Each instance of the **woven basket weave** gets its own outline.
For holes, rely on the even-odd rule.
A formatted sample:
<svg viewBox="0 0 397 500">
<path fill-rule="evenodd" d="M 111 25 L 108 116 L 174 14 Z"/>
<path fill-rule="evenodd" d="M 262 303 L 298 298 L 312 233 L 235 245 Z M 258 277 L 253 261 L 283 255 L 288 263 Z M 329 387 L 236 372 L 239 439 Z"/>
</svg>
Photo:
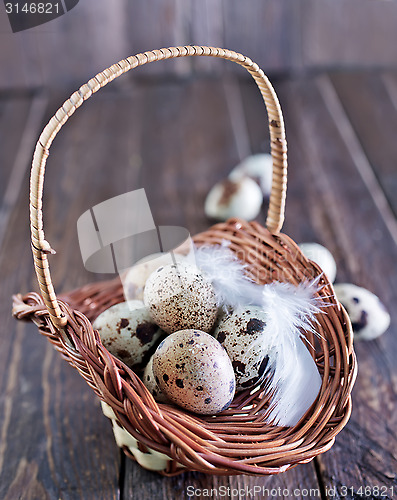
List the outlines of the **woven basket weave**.
<svg viewBox="0 0 397 500">
<path fill-rule="evenodd" d="M 247 272 L 255 281 L 262 284 L 277 280 L 295 284 L 323 273 L 318 266 L 304 257 L 295 243 L 280 231 L 283 224 L 287 174 L 287 150 L 282 113 L 273 88 L 261 69 L 247 57 L 228 50 L 209 47 L 187 46 L 152 51 L 127 58 L 98 74 L 69 98 L 48 123 L 37 142 L 32 165 L 30 192 L 31 235 L 35 269 L 41 293 L 14 296 L 13 314 L 16 318 L 31 320 L 71 365 L 76 368 L 102 401 L 104 413 L 112 419 L 117 443 L 126 453 L 145 467 L 170 475 L 190 470 L 220 475 L 242 474 L 265 475 L 280 473 L 300 463 L 308 462 L 331 447 L 336 436 L 348 421 L 351 411 L 351 390 L 357 373 L 350 322 L 346 313 L 335 297 L 332 285 L 321 275 L 320 282 L 323 286 L 319 292 L 330 304 L 325 313 L 318 315 L 318 339 L 307 333 L 313 355 L 322 378 L 322 385 L 318 398 L 298 424 L 289 428 L 276 427 L 265 422 L 270 396 L 266 391 L 266 383 L 255 390 L 248 390 L 237 394 L 230 408 L 215 416 L 197 416 L 171 405 L 157 403 L 137 375 L 103 347 L 98 334 L 92 327 L 92 321 L 104 310 L 114 304 L 125 300 L 120 279 L 87 285 L 58 299 L 53 289 L 47 256 L 54 252 L 45 238 L 43 227 L 42 202 L 45 165 L 53 139 L 71 115 L 94 93 L 114 79 L 133 68 L 154 61 L 186 56 L 212 56 L 236 62 L 245 68 L 255 80 L 263 97 L 268 114 L 273 162 L 273 181 L 266 226 L 235 219 L 214 226 L 193 238 L 196 244 L 218 244 L 227 239 L 231 248 L 248 265 Z"/>
</svg>

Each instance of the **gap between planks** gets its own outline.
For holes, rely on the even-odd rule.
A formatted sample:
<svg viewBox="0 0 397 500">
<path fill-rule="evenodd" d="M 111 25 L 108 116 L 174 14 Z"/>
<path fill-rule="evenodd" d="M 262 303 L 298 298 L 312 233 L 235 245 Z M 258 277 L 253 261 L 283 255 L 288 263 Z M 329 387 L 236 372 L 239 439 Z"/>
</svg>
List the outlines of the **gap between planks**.
<svg viewBox="0 0 397 500">
<path fill-rule="evenodd" d="M 397 111 L 397 90 L 396 79 L 391 76 L 390 73 L 385 74 L 383 73 L 380 77 L 383 83 L 396 111 Z"/>
<path fill-rule="evenodd" d="M 234 137 L 236 143 L 236 147 L 240 161 L 252 154 L 250 145 L 249 134 L 246 115 L 241 94 L 241 89 L 235 78 L 225 78 L 223 81 L 223 87 L 225 92 L 225 96 Z M 326 496 L 324 484 L 324 479 L 322 475 L 322 468 L 320 459 L 317 456 L 313 461 L 315 473 L 320 493 L 321 500 L 326 500 Z"/>
<path fill-rule="evenodd" d="M 0 475 L 3 469 L 5 453 L 8 445 L 7 436 L 9 427 L 11 422 L 11 418 L 13 402 L 13 398 L 12 396 L 17 386 L 17 382 L 21 358 L 23 337 L 22 333 L 24 328 L 24 324 L 18 324 L 17 326 L 15 340 L 11 356 L 11 360 L 9 364 L 9 371 L 6 389 L 4 396 L 4 416 L 0 434 Z"/>
<path fill-rule="evenodd" d="M 342 104 L 332 83 L 328 75 L 320 75 L 317 80 L 318 88 L 326 106 L 336 125 L 342 139 L 346 145 L 355 166 L 370 194 L 385 223 L 388 230 L 396 245 L 397 245 L 397 220 L 382 188 L 375 174 L 371 165 L 366 156 L 359 140 L 347 116 Z"/>
<path fill-rule="evenodd" d="M 234 138 L 239 159 L 241 161 L 251 154 L 251 150 L 247 123 L 241 94 L 241 90 L 236 78 L 224 78 L 222 82 L 225 94 L 225 97 Z"/>
<path fill-rule="evenodd" d="M 32 97 L 31 104 L 22 134 L 21 139 L 9 177 L 2 202 L 0 206 L 0 252 L 1 250 L 4 238 L 11 214 L 19 196 L 22 187 L 26 172 L 31 163 L 35 144 L 41 131 L 42 123 L 48 102 L 48 97 L 42 92 Z"/>
</svg>

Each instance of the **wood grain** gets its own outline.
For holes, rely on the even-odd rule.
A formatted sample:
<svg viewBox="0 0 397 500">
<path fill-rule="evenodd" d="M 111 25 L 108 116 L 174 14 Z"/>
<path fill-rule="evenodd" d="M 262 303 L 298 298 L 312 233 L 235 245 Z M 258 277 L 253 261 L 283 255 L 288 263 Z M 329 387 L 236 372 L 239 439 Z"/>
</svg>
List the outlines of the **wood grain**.
<svg viewBox="0 0 397 500">
<path fill-rule="evenodd" d="M 207 45 L 217 47 L 224 47 L 224 11 L 225 5 L 223 0 L 201 0 L 203 1 L 192 0 L 190 9 L 185 14 L 188 25 L 190 34 L 189 39 L 191 43 L 198 45 Z M 192 59 L 193 71 L 200 74 L 220 74 L 223 65 L 213 58 L 207 57 L 201 57 Z"/>
<path fill-rule="evenodd" d="M 3 248 L 0 266 L 3 278 L 1 312 L 8 321 L 1 330 L 4 361 L 1 372 L 7 396 L 0 410 L 3 422 L 2 433 L 6 439 L 0 454 L 2 462 L 1 497 L 15 498 L 14 492 L 22 489 L 24 483 L 29 482 L 33 499 L 36 491 L 45 491 L 49 498 L 118 498 L 119 451 L 115 445 L 109 421 L 101 413 L 98 401 L 80 377 L 64 363 L 39 335 L 33 325 L 16 324 L 9 315 L 10 295 L 18 291 L 35 288 L 28 241 L 27 194 L 25 189 L 9 224 Z M 134 155 L 139 137 L 126 124 L 131 124 L 131 114 L 129 106 L 133 106 L 137 118 L 140 98 L 139 93 L 133 96 L 116 100 L 98 97 L 90 109 L 89 105 L 71 120 L 73 127 L 65 127 L 65 132 L 54 145 L 54 151 L 49 162 L 45 196 L 46 201 L 45 222 L 49 238 L 59 251 L 53 263 L 55 282 L 69 289 L 94 278 L 83 269 L 76 233 L 76 219 L 82 212 L 97 202 L 124 191 L 128 182 L 134 182 L 137 170 L 127 168 Z M 109 172 L 117 166 L 121 174 L 109 176 Z M 51 113 L 55 112 L 57 105 L 50 103 Z M 116 134 L 109 138 L 108 127 Z M 16 260 L 8 262 L 12 252 Z M 20 255 L 13 251 L 14 246 L 18 248 Z M 18 327 L 17 335 L 10 333 Z"/>
<path fill-rule="evenodd" d="M 27 89 L 37 86 L 37 80 L 34 76 L 27 73 L 24 64 L 17 64 L 16 61 L 19 61 L 23 58 L 24 52 L 21 46 L 21 38 L 20 34 L 13 34 L 11 28 L 5 9 L 1 7 L 0 12 L 0 64 L 2 68 L 0 75 L 0 89 L 3 90 Z M 34 53 L 31 49 L 32 55 Z"/>
<path fill-rule="evenodd" d="M 180 0 L 172 0 L 165 2 L 158 0 L 151 0 L 147 2 L 127 2 L 124 14 L 128 20 L 127 40 L 132 54 L 170 46 L 190 44 L 189 28 L 190 18 L 190 4 Z M 144 76 L 162 74 L 166 75 L 175 74 L 189 74 L 192 66 L 192 58 L 184 58 L 176 59 L 147 65 L 139 69 L 139 74 Z"/>
<path fill-rule="evenodd" d="M 292 158 L 296 147 L 300 148 L 304 145 L 300 173 L 302 196 L 306 190 L 316 190 L 317 196 L 304 201 L 312 202 L 309 216 L 318 236 L 322 234 L 322 241 L 338 258 L 338 281 L 352 281 L 377 293 L 385 303 L 392 315 L 392 326 L 386 334 L 375 341 L 356 344 L 359 373 L 353 393 L 353 415 L 342 435 L 338 436 L 333 448 L 318 459 L 324 488 L 337 487 L 337 498 L 342 498 L 342 486 L 352 487 L 357 493 L 361 486 L 375 486 L 396 487 L 396 437 L 393 429 L 396 424 L 395 416 L 396 394 L 394 383 L 396 371 L 393 360 L 396 355 L 395 326 L 396 274 L 397 247 L 380 211 L 359 172 L 360 166 L 355 163 L 341 132 L 341 124 L 333 121 L 323 89 L 323 82 L 320 78 L 313 81 L 306 80 L 286 85 L 281 94 L 285 99 L 285 112 L 287 119 L 287 129 L 297 132 L 296 143 L 291 135 L 289 141 Z M 290 211 L 287 215 L 288 224 L 293 223 L 294 217 Z M 300 228 L 297 220 L 294 233 Z"/>
<path fill-rule="evenodd" d="M 142 186 L 146 189 L 156 222 L 160 224 L 172 224 L 185 226 L 192 234 L 207 228 L 210 223 L 205 217 L 203 207 L 205 196 L 212 185 L 229 172 L 236 159 L 236 151 L 233 145 L 233 136 L 223 89 L 217 82 L 209 80 L 182 84 L 171 84 L 150 88 L 148 92 L 148 98 L 145 108 L 145 120 L 143 124 L 143 162 Z M 156 148 L 152 147 L 155 140 Z"/>
<path fill-rule="evenodd" d="M 376 74 L 274 80 L 285 116 L 289 151 L 289 183 L 284 231 L 297 241 L 317 241 L 328 247 L 337 259 L 339 281 L 352 281 L 377 293 L 392 313 L 392 328 L 377 340 L 356 345 L 360 371 L 353 395 L 353 416 L 331 450 L 315 461 L 274 477 L 212 477 L 192 472 L 170 479 L 147 471 L 120 455 L 114 442 L 110 422 L 101 414 L 99 403 L 81 378 L 61 360 L 33 325 L 14 322 L 10 315 L 10 294 L 37 288 L 29 247 L 27 173 L 10 209 L 0 253 L 0 340 L 0 497 L 7 499 L 140 499 L 188 498 L 188 485 L 201 492 L 189 498 L 205 498 L 203 489 L 263 487 L 282 491 L 276 498 L 291 498 L 291 491 L 314 489 L 324 498 L 331 487 L 337 489 L 335 498 L 342 498 L 342 486 L 353 487 L 357 499 L 360 486 L 397 487 L 396 426 L 396 346 L 397 248 L 391 231 L 390 212 L 385 212 L 366 178 L 366 168 L 372 168 L 382 194 L 393 201 L 396 192 L 386 179 L 393 174 L 394 144 L 392 140 L 397 112 L 389 90 Z M 203 213 L 202 202 L 213 183 L 225 176 L 246 153 L 268 151 L 266 114 L 258 91 L 253 83 L 236 80 L 234 76 L 221 80 L 174 81 L 160 84 L 136 83 L 133 89 L 109 87 L 90 100 L 71 119 L 53 144 L 46 177 L 44 222 L 48 239 L 57 252 L 50 263 L 57 292 L 110 276 L 86 272 L 82 263 L 76 231 L 76 218 L 95 204 L 133 189 L 145 187 L 157 224 L 181 224 L 194 233 L 211 225 Z M 2 155 L 7 160 L 0 174 L 8 177 L 19 146 L 32 131 L 25 121 L 33 100 L 28 95 L 0 101 L 0 130 L 4 139 Z M 64 92 L 52 94 L 41 122 L 42 126 L 67 96 Z M 360 105 L 365 116 L 375 109 L 375 124 L 360 124 Z M 381 118 L 390 129 L 382 136 Z M 351 143 L 348 126 L 354 131 L 355 142 Z"/>
<path fill-rule="evenodd" d="M 397 189 L 397 172 L 395 159 L 397 155 L 397 144 L 395 140 L 395 132 L 397 128 L 397 110 L 393 98 L 397 88 L 395 75 L 391 73 L 382 75 L 377 72 L 337 74 L 332 76 L 332 82 L 341 101 L 348 119 L 354 129 L 358 140 L 382 187 L 393 210 L 395 216 L 397 212 L 397 200 L 395 196 Z"/>
<path fill-rule="evenodd" d="M 222 46 L 244 53 L 255 60 L 264 70 L 283 74 L 320 68 L 377 67 L 395 67 L 397 63 L 395 47 L 397 40 L 396 30 L 397 8 L 395 2 L 377 0 L 337 0 L 333 2 L 325 0 L 249 0 L 243 2 L 236 0 L 172 0 L 165 2 L 158 0 L 137 1 L 117 0 L 110 2 L 94 0 L 83 0 L 69 12 L 53 21 L 19 33 L 12 33 L 5 10 L 0 9 L 0 63 L 3 70 L 0 76 L 0 89 L 77 86 L 115 62 L 138 52 L 174 45 L 192 44 Z M 205 58 L 196 59 L 185 58 L 146 66 L 137 72 L 144 77 L 150 75 L 164 75 L 219 74 L 240 71 L 235 67 Z M 123 79 L 115 84 L 122 85 Z"/>
<path fill-rule="evenodd" d="M 78 87 L 99 72 L 116 62 L 130 55 L 131 47 L 128 42 L 126 19 L 124 14 L 126 1 L 118 0 L 110 4 L 93 0 L 85 0 L 79 2 L 77 6 L 62 16 L 50 22 L 27 31 L 20 34 L 21 40 L 21 49 L 29 77 L 34 74 L 40 85 L 51 89 L 56 87 L 67 88 L 74 86 Z"/>
<path fill-rule="evenodd" d="M 291 470 L 279 476 L 271 476 L 258 478 L 244 475 L 236 477 L 220 476 L 210 476 L 198 473 L 190 472 L 171 478 L 164 478 L 155 473 L 141 469 L 137 464 L 129 460 L 126 464 L 126 479 L 122 497 L 126 499 L 135 498 L 149 498 L 155 500 L 172 498 L 176 500 L 185 499 L 199 499 L 212 498 L 216 500 L 223 498 L 244 498 L 256 491 L 256 498 L 272 498 L 287 499 L 295 491 L 295 498 L 302 499 L 306 497 L 300 494 L 300 489 L 305 490 L 319 491 L 313 464 L 306 464 Z M 254 488 L 260 488 L 259 493 Z"/>
<path fill-rule="evenodd" d="M 295 55 L 299 45 L 297 38 L 299 34 L 299 16 L 296 16 L 296 5 L 292 2 L 282 2 L 275 0 L 264 2 L 260 0 L 249 0 L 243 3 L 238 0 L 224 1 L 224 44 L 227 48 L 241 52 L 248 55 L 267 71 L 279 71 L 294 67 L 300 59 Z"/>
<path fill-rule="evenodd" d="M 234 103 L 236 111 L 231 119 L 224 82 L 220 83 L 211 79 L 187 84 L 169 84 L 148 90 L 147 112 L 143 127 L 143 161 L 142 184 L 147 190 L 153 212 L 159 224 L 170 223 L 187 227 L 192 234 L 206 229 L 211 223 L 205 218 L 202 207 L 205 196 L 214 183 L 228 174 L 233 166 L 239 161 L 232 121 L 237 120 L 245 126 L 253 117 L 238 114 L 245 111 L 244 102 Z M 291 470 L 279 477 L 257 478 L 215 477 L 194 473 L 188 473 L 175 478 L 160 478 L 154 473 L 144 471 L 131 461 L 127 459 L 123 492 L 123 498 L 188 498 L 188 486 L 195 490 L 227 488 L 236 489 L 259 487 L 289 489 L 303 485 L 309 488 L 319 488 L 313 463 Z M 250 94 L 260 94 L 255 86 L 249 86 Z M 266 113 L 260 112 L 255 103 L 255 112 L 261 119 Z M 233 95 L 240 99 L 242 94 L 238 87 Z M 151 147 L 153 138 L 156 138 L 156 148 Z M 192 498 L 205 498 L 203 493 Z M 229 85 L 237 85 L 233 79 Z M 222 498 L 214 493 L 213 498 Z M 263 112 L 264 105 L 260 103 Z"/>
<path fill-rule="evenodd" d="M 397 34 L 395 28 L 397 17 L 397 6 L 395 2 L 383 1 L 379 2 L 370 0 L 341 0 L 333 1 L 301 0 L 300 8 L 302 21 L 301 31 L 302 35 L 302 63 L 304 67 L 341 67 L 345 68 L 395 66 L 397 62 L 397 57 L 394 48 L 397 41 Z"/>
<path fill-rule="evenodd" d="M 47 96 L 43 93 L 38 93 L 31 96 L 18 97 L 13 99 L 3 97 L 1 104 L 0 119 L 0 148 L 2 152 L 2 167 L 0 171 L 0 248 L 8 224 L 11 212 L 16 203 L 22 187 L 25 176 L 30 166 L 32 153 L 42 122 L 43 116 L 47 103 Z"/>
</svg>

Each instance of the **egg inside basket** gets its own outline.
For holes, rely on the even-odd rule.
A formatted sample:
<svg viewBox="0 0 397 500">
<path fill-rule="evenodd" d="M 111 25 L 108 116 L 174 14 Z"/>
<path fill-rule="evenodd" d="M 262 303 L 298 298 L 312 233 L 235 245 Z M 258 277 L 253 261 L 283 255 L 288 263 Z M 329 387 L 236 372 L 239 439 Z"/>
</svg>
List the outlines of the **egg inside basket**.
<svg viewBox="0 0 397 500">
<path fill-rule="evenodd" d="M 14 296 L 14 315 L 19 319 L 31 320 L 71 365 L 77 369 L 101 400 L 104 413 L 111 419 L 117 444 L 124 449 L 125 453 L 145 467 L 169 476 L 190 470 L 219 475 L 243 474 L 264 475 L 280 473 L 300 463 L 307 462 L 331 447 L 337 435 L 348 421 L 351 411 L 351 391 L 356 375 L 355 355 L 353 350 L 351 325 L 346 313 L 335 297 L 332 286 L 317 265 L 305 258 L 295 243 L 280 231 L 283 224 L 287 168 L 285 135 L 281 110 L 272 86 L 260 68 L 247 57 L 228 50 L 209 47 L 188 46 L 168 48 L 137 55 L 123 60 L 97 75 L 70 97 L 46 126 L 37 144 L 32 167 L 30 208 L 31 212 L 32 248 L 41 294 L 32 293 Z M 261 285 L 277 282 L 295 285 L 318 278 L 317 297 L 327 301 L 327 309 L 316 315 L 315 334 L 311 331 L 301 332 L 307 339 L 306 348 L 315 362 L 321 377 L 321 387 L 314 403 L 295 425 L 283 427 L 267 421 L 273 395 L 268 389 L 270 373 L 255 386 L 238 392 L 228 408 L 213 415 L 199 415 L 173 404 L 157 402 L 137 374 L 106 349 L 93 325 L 94 320 L 106 309 L 125 300 L 123 287 L 120 279 L 86 285 L 79 289 L 57 297 L 52 284 L 48 259 L 53 250 L 44 236 L 42 206 L 44 172 L 49 149 L 54 138 L 66 121 L 84 101 L 113 79 L 135 67 L 154 61 L 183 56 L 211 56 L 231 60 L 241 65 L 252 75 L 262 94 L 268 113 L 273 163 L 273 182 L 266 228 L 257 223 L 234 219 L 215 225 L 193 238 L 196 247 L 225 245 L 244 263 L 247 277 Z"/>
</svg>

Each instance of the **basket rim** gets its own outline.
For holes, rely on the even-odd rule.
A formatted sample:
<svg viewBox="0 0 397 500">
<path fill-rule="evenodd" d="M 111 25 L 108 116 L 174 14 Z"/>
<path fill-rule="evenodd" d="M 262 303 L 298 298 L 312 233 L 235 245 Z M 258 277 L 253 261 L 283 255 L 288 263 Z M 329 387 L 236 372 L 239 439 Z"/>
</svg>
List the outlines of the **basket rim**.
<svg viewBox="0 0 397 500">
<path fill-rule="evenodd" d="M 240 420 L 245 396 L 237 395 L 231 408 L 213 417 L 197 416 L 177 407 L 156 402 L 137 375 L 104 348 L 88 317 L 62 300 L 60 306 L 68 321 L 67 327 L 61 331 L 54 326 L 41 296 L 34 293 L 14 298 L 14 315 L 19 319 L 31 319 L 69 363 L 77 369 L 100 398 L 111 406 L 119 424 L 144 445 L 170 457 L 170 462 L 163 474 L 170 475 L 189 469 L 218 475 L 243 474 L 263 475 L 280 473 L 300 463 L 309 461 L 332 446 L 336 436 L 346 424 L 351 414 L 351 392 L 357 373 L 351 324 L 348 315 L 336 298 L 331 283 L 322 275 L 324 292 L 332 303 L 320 320 L 322 331 L 325 336 L 314 354 L 316 362 L 323 379 L 319 397 L 297 425 L 289 428 L 274 427 L 264 423 L 260 406 L 266 398 L 266 393 L 259 398 L 260 391 L 250 400 L 258 405 L 260 411 Z M 323 273 L 316 264 L 306 258 L 293 240 L 283 233 L 272 233 L 255 222 L 247 223 L 236 218 L 224 223 L 218 224 L 194 237 L 195 244 L 215 243 L 229 237 L 232 247 L 241 248 L 241 237 L 249 249 L 256 248 L 259 240 L 265 246 L 274 245 L 275 252 L 286 258 L 294 252 L 295 260 L 284 267 L 284 273 L 292 264 L 297 267 L 295 279 L 303 279 L 306 273 Z M 71 302 L 84 288 L 65 296 Z M 87 285 L 84 291 L 93 290 L 95 285 Z M 113 291 L 116 280 L 109 282 Z M 182 464 L 184 468 L 175 467 L 176 463 Z"/>
</svg>

